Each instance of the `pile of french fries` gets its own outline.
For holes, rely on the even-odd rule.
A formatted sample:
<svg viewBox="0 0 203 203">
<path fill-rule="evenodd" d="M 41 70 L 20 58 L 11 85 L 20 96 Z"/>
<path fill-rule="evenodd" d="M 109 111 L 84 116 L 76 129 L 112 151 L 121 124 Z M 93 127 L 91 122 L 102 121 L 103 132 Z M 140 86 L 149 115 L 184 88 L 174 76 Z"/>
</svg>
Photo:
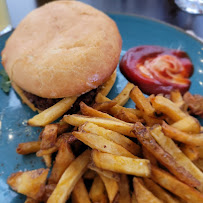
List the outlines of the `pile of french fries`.
<svg viewBox="0 0 203 203">
<path fill-rule="evenodd" d="M 7 181 L 12 189 L 27 196 L 26 202 L 36 202 L 61 203 L 70 200 L 75 203 L 106 202 L 132 203 L 159 202 L 174 203 L 183 202 L 198 203 L 203 202 L 203 134 L 201 131 L 202 128 L 198 120 L 188 114 L 186 106 L 181 95 L 178 91 L 171 92 L 171 95 L 166 98 L 162 95 L 145 97 L 138 87 L 128 83 L 120 94 L 112 100 L 108 99 L 104 94 L 98 93 L 93 106 L 88 106 L 82 102 L 80 104 L 80 113 L 71 115 L 65 115 L 59 123 L 51 124 L 46 125 L 42 132 L 40 133 L 38 141 L 24 143 L 20 143 L 17 149 L 17 153 L 22 154 L 36 153 L 37 157 L 43 157 L 47 168 L 15 173 L 10 176 Z M 135 102 L 135 109 L 123 107 L 130 97 Z M 47 176 L 50 169 L 50 177 Z"/>
</svg>

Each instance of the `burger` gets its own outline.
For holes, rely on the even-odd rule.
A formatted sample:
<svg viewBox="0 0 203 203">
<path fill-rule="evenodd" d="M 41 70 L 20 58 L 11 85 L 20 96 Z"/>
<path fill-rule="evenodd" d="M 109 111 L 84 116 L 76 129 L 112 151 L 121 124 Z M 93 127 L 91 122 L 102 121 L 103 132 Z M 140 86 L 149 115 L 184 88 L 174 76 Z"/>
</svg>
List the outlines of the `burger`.
<svg viewBox="0 0 203 203">
<path fill-rule="evenodd" d="M 42 111 L 50 107 L 58 102 L 63 98 L 74 97 L 79 98 L 75 101 L 87 100 L 91 101 L 100 86 L 108 80 L 116 68 L 119 60 L 121 50 L 122 42 L 118 29 L 114 21 L 104 13 L 86 4 L 76 1 L 54 1 L 34 10 L 25 17 L 10 36 L 6 43 L 5 47 L 2 52 L 2 63 L 12 83 L 13 87 L 25 103 L 35 111 Z"/>
</svg>

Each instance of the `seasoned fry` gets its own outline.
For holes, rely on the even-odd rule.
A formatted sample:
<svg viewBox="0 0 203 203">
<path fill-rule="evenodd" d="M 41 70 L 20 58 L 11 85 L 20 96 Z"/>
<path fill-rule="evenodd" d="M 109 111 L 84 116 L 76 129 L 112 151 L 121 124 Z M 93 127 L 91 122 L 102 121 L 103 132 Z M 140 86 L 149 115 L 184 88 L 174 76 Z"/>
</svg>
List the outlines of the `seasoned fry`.
<svg viewBox="0 0 203 203">
<path fill-rule="evenodd" d="M 119 133 L 133 137 L 135 137 L 135 136 L 132 132 L 132 130 L 133 124 L 128 123 L 121 121 L 116 121 L 111 119 L 94 117 L 90 117 L 74 114 L 72 115 L 65 115 L 63 119 L 66 122 L 74 126 L 79 126 L 85 123 L 86 122 L 90 122 L 102 127 L 106 128 L 107 129 L 112 130 Z"/>
<path fill-rule="evenodd" d="M 140 152 L 140 147 L 135 143 L 128 138 L 124 136 L 119 133 L 115 132 L 111 130 L 106 129 L 102 127 L 100 127 L 92 123 L 85 123 L 85 124 L 81 126 L 79 130 L 84 131 L 90 133 L 97 134 L 102 136 L 106 139 L 115 142 L 115 143 L 120 145 L 126 149 L 130 152 L 135 155 L 138 155 Z"/>
<path fill-rule="evenodd" d="M 69 145 L 66 141 L 67 140 L 63 140 L 63 142 L 61 142 L 58 152 L 55 159 L 55 162 L 52 169 L 51 174 L 48 181 L 49 184 L 57 184 L 60 178 L 66 169 L 71 163 L 74 159 L 74 156 Z"/>
<path fill-rule="evenodd" d="M 174 121 L 178 121 L 186 117 L 187 115 L 174 103 L 168 99 L 162 96 L 157 96 L 151 99 L 151 101 L 152 105 L 155 109 L 157 112 L 161 112 L 165 114 Z"/>
<path fill-rule="evenodd" d="M 170 126 L 164 122 L 163 122 L 162 126 L 164 134 L 169 137 L 180 142 L 190 145 L 199 146 L 203 146 L 203 136 L 202 132 L 201 134 L 191 134 L 183 132 L 171 126 Z"/>
<path fill-rule="evenodd" d="M 45 189 L 45 184 L 49 169 L 45 169 L 41 168 L 40 169 L 29 171 L 13 173 L 7 180 L 8 185 L 14 190 L 31 198 L 36 200 L 40 200 L 41 199 Z"/>
<path fill-rule="evenodd" d="M 136 86 L 131 90 L 130 94 L 130 98 L 135 102 L 137 108 L 141 110 L 142 111 L 144 111 L 146 115 L 151 116 L 153 116 L 155 111 L 155 110 L 152 106 L 149 101 L 143 94 L 137 86 Z"/>
<path fill-rule="evenodd" d="M 28 120 L 28 124 L 32 126 L 44 126 L 56 120 L 57 119 L 70 109 L 74 102 L 76 101 L 77 97 L 68 97 L 63 99 L 54 105 L 38 114 L 32 118 Z"/>
<path fill-rule="evenodd" d="M 133 185 L 136 196 L 137 202 L 140 203 L 144 202 L 157 203 L 163 203 L 163 201 L 162 201 L 155 196 L 148 190 L 147 189 L 140 180 L 140 179 L 134 177 L 133 180 Z"/>
<path fill-rule="evenodd" d="M 127 175 L 123 174 L 121 174 L 121 179 L 119 183 L 119 191 L 120 191 L 118 203 L 131 203 L 130 189 L 129 182 Z"/>
<path fill-rule="evenodd" d="M 149 160 L 144 159 L 132 158 L 121 156 L 111 154 L 100 152 L 96 150 L 93 150 L 92 153 L 92 158 L 96 166 L 105 170 L 109 170 L 114 172 L 127 174 L 132 175 L 140 176 L 144 177 L 148 177 L 150 174 L 150 164 Z"/>
<path fill-rule="evenodd" d="M 74 188 L 72 194 L 72 202 L 75 203 L 91 203 L 88 192 L 82 178 L 77 182 L 77 183 Z"/>
<path fill-rule="evenodd" d="M 193 203 L 199 203 L 203 202 L 203 194 L 202 194 L 193 188 L 189 186 L 178 180 L 167 172 L 157 168 L 157 167 L 152 166 L 152 175 L 151 177 L 153 180 L 164 188 L 168 190 L 172 193 L 180 197 L 188 202 Z"/>
<path fill-rule="evenodd" d="M 150 191 L 157 197 L 161 200 L 166 203 L 178 203 L 179 201 L 173 197 L 167 192 L 158 185 L 153 181 L 151 179 L 145 178 L 144 177 L 144 181 L 145 185 L 149 191 Z"/>
<path fill-rule="evenodd" d="M 110 203 L 114 202 L 114 199 L 115 201 L 117 195 L 118 195 L 119 190 L 119 186 L 117 182 L 117 181 L 114 180 L 106 177 L 100 174 L 99 175 L 101 178 L 104 184 L 108 195 L 109 201 Z"/>
<path fill-rule="evenodd" d="M 34 153 L 40 150 L 41 141 L 31 141 L 33 142 L 20 143 L 17 148 L 16 151 L 18 154 L 26 155 L 27 154 Z"/>
<path fill-rule="evenodd" d="M 96 134 L 80 132 L 75 132 L 77 131 L 73 132 L 73 135 L 78 139 L 90 147 L 94 149 L 101 150 L 99 151 L 110 153 L 112 154 L 125 156 L 130 157 L 136 157 L 128 151 L 126 149 L 119 145 L 111 141 L 106 139 L 103 137 Z"/>
<path fill-rule="evenodd" d="M 103 203 L 107 203 L 108 201 L 108 199 L 106 193 L 104 184 L 101 178 L 99 177 L 101 176 L 97 176 L 95 177 L 90 190 L 89 195 L 89 196 L 93 203 L 98 203 L 96 202 Z"/>
<path fill-rule="evenodd" d="M 107 79 L 107 82 L 106 82 L 100 87 L 99 92 L 100 93 L 105 96 L 108 95 L 108 94 L 112 88 L 115 82 L 117 73 L 116 74 L 116 69 L 110 77 L 108 81 Z"/>
<path fill-rule="evenodd" d="M 149 130 L 140 123 L 136 123 L 134 127 L 134 132 L 138 139 L 142 144 L 143 146 L 147 148 L 147 150 L 155 156 L 157 160 L 161 163 L 173 174 L 179 179 L 185 183 L 193 187 L 197 187 L 200 186 L 200 182 L 195 178 L 187 171 L 186 171 L 184 167 L 180 166 L 176 161 L 173 156 L 166 152 L 163 148 L 159 146 L 151 135 L 150 136 Z"/>
<path fill-rule="evenodd" d="M 130 96 L 130 91 L 133 89 L 134 85 L 134 84 L 128 82 L 124 88 L 120 93 L 121 94 L 119 94 L 111 101 L 115 101 L 118 105 L 123 106 L 126 104 L 130 97 L 129 94 Z"/>
<path fill-rule="evenodd" d="M 198 159 L 199 158 L 199 154 L 198 150 L 196 146 L 185 145 L 181 145 L 180 148 L 183 153 L 192 161 L 194 161 Z"/>
<path fill-rule="evenodd" d="M 74 160 L 65 171 L 61 177 L 55 189 L 49 198 L 47 202 L 48 203 L 63 203 L 61 202 L 65 203 L 76 184 L 81 177 L 85 171 L 89 161 L 90 156 L 90 152 L 91 151 L 87 150 L 86 151 Z"/>
</svg>

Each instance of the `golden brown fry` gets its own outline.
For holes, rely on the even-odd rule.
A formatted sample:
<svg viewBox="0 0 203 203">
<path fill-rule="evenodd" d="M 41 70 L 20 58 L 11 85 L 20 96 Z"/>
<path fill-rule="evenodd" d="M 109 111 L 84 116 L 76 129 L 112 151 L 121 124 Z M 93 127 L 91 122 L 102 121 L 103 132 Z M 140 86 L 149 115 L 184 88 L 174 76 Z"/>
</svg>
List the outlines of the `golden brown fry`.
<svg viewBox="0 0 203 203">
<path fill-rule="evenodd" d="M 183 167 L 178 164 L 172 155 L 171 155 L 158 145 L 154 139 L 150 134 L 149 130 L 140 123 L 136 123 L 134 126 L 134 132 L 138 139 L 144 147 L 146 147 L 147 150 L 155 156 L 157 160 L 161 163 L 173 174 L 179 179 L 185 183 L 193 187 L 197 187 L 200 186 L 200 182 L 195 178 Z"/>
<path fill-rule="evenodd" d="M 138 145 L 132 141 L 128 138 L 124 136 L 119 133 L 115 132 L 111 130 L 106 129 L 102 127 L 100 127 L 92 123 L 86 123 L 79 128 L 80 131 L 84 131 L 86 132 L 95 134 L 103 136 L 106 139 L 115 142 L 115 143 L 120 145 L 126 149 L 133 154 L 136 155 L 140 154 L 140 149 L 139 145 Z"/>
<path fill-rule="evenodd" d="M 132 132 L 132 130 L 133 124 L 128 123 L 121 121 L 117 121 L 110 119 L 105 118 L 91 117 L 74 114 L 72 115 L 65 115 L 63 119 L 66 122 L 74 126 L 79 126 L 87 122 L 93 123 L 99 126 L 103 127 L 107 129 L 112 130 L 119 133 L 133 137 L 135 137 L 135 136 Z"/>
<path fill-rule="evenodd" d="M 146 115 L 150 116 L 154 116 L 155 109 L 152 106 L 147 98 L 145 98 L 145 97 L 138 87 L 137 86 L 133 88 L 130 93 L 130 98 L 135 102 L 136 106 L 139 110 L 144 111 Z"/>
<path fill-rule="evenodd" d="M 65 203 L 69 197 L 74 187 L 78 181 L 82 176 L 85 171 L 89 161 L 90 157 L 90 152 L 91 151 L 87 150 L 84 152 L 72 162 L 69 166 L 65 171 L 61 177 L 55 189 L 49 198 L 47 202 L 48 203 Z"/>
<path fill-rule="evenodd" d="M 46 154 L 48 155 L 44 155 L 43 158 L 43 159 L 45 163 L 46 167 L 50 168 L 51 166 L 52 161 L 52 157 L 51 154 Z"/>
<path fill-rule="evenodd" d="M 96 150 L 93 150 L 92 153 L 92 158 L 96 166 L 105 170 L 109 170 L 114 172 L 127 174 L 132 175 L 140 176 L 144 177 L 148 177 L 150 174 L 150 164 L 149 160 L 144 159 L 132 158 L 121 156 L 111 154 L 100 152 Z"/>
<path fill-rule="evenodd" d="M 85 179 L 93 180 L 95 178 L 96 174 L 96 172 L 92 170 L 88 169 L 83 176 L 84 180 Z"/>
<path fill-rule="evenodd" d="M 93 182 L 89 193 L 90 199 L 91 199 L 93 203 L 98 203 L 96 202 L 103 203 L 107 203 L 108 201 L 107 195 L 106 194 L 105 187 L 103 182 L 99 176 L 97 176 L 95 177 Z"/>
<path fill-rule="evenodd" d="M 56 124 L 58 128 L 57 131 L 57 135 L 61 135 L 61 134 L 66 132 L 70 127 L 70 125 L 65 122 L 61 121 Z"/>
<path fill-rule="evenodd" d="M 198 151 L 199 158 L 203 158 L 203 146 L 199 146 L 197 148 L 196 146 L 196 150 Z"/>
<path fill-rule="evenodd" d="M 186 117 L 187 115 L 174 103 L 168 99 L 162 96 L 157 96 L 153 98 L 152 97 L 151 102 L 153 107 L 155 108 L 156 112 L 161 112 L 168 116 L 170 118 L 174 121 L 178 121 Z"/>
<path fill-rule="evenodd" d="M 72 193 L 72 202 L 75 203 L 91 203 L 88 192 L 82 178 L 80 178 L 80 179 L 75 186 Z"/>
<path fill-rule="evenodd" d="M 170 97 L 171 101 L 177 104 L 183 103 L 183 101 L 184 103 L 183 98 L 179 90 L 174 90 L 176 91 L 172 91 L 170 94 Z"/>
<path fill-rule="evenodd" d="M 178 180 L 167 172 L 157 168 L 157 167 L 152 166 L 152 175 L 151 177 L 153 180 L 164 188 L 168 190 L 172 193 L 180 197 L 188 202 L 193 203 L 199 203 L 203 202 L 203 194 L 202 194 L 193 188 L 189 186 Z"/>
<path fill-rule="evenodd" d="M 118 105 L 123 106 L 126 104 L 130 97 L 129 94 L 130 96 L 130 91 L 133 89 L 134 85 L 134 84 L 128 82 L 121 92 L 111 101 L 115 101 Z"/>
<path fill-rule="evenodd" d="M 100 151 L 109 153 L 119 155 L 130 157 L 135 157 L 134 155 L 121 146 L 111 141 L 106 139 L 103 137 L 96 134 L 80 132 L 73 132 L 73 135 L 82 142 L 84 143 L 93 149 L 95 149 L 100 150 Z"/>
<path fill-rule="evenodd" d="M 194 161 L 198 159 L 199 158 L 199 154 L 198 150 L 196 146 L 185 145 L 181 145 L 180 148 L 183 153 L 192 161 Z"/>
<path fill-rule="evenodd" d="M 23 194 L 36 200 L 40 200 L 45 190 L 45 184 L 49 169 L 45 169 L 41 168 L 36 170 L 21 172 L 13 173 L 7 180 L 8 185 L 14 190 L 18 192 L 19 193 Z"/>
<path fill-rule="evenodd" d="M 172 124 L 171 126 L 181 131 L 191 133 L 200 133 L 200 124 L 198 120 L 191 116 L 186 116 L 186 117 Z"/>
<path fill-rule="evenodd" d="M 57 184 L 60 178 L 66 169 L 71 163 L 74 159 L 74 156 L 69 145 L 66 141 L 67 140 L 63 140 L 60 145 L 59 148 L 58 152 L 55 159 L 55 162 L 52 169 L 51 174 L 48 181 L 50 185 L 51 184 Z"/>
<path fill-rule="evenodd" d="M 54 105 L 38 114 L 32 118 L 28 120 L 28 124 L 32 126 L 45 126 L 50 123 L 51 123 L 60 117 L 71 108 L 74 102 L 76 101 L 77 97 L 68 97 L 63 99 Z"/>
<path fill-rule="evenodd" d="M 148 203 L 146 202 L 155 203 L 163 203 L 163 201 L 162 201 L 155 196 L 143 185 L 142 181 L 140 181 L 140 179 L 134 177 L 133 180 L 133 185 L 136 196 L 137 202 L 140 203 L 144 202 Z"/>
<path fill-rule="evenodd" d="M 162 126 L 164 134 L 169 137 L 180 142 L 190 145 L 199 146 L 203 146 L 203 134 L 191 134 L 183 132 L 171 126 L 170 126 L 164 122 L 163 122 Z"/>
<path fill-rule="evenodd" d="M 145 185 L 149 191 L 150 191 L 157 197 L 161 200 L 166 203 L 178 203 L 179 201 L 173 197 L 167 192 L 153 181 L 151 179 L 145 178 L 144 177 L 144 181 Z"/>
<path fill-rule="evenodd" d="M 58 147 L 56 146 L 53 147 L 48 149 L 40 150 L 36 153 L 36 156 L 39 157 L 46 155 L 51 154 L 57 151 L 58 149 Z"/>
<path fill-rule="evenodd" d="M 155 124 L 160 124 L 164 121 L 160 118 L 157 118 L 153 116 L 149 116 L 143 112 L 142 117 L 145 121 L 148 126 L 153 126 Z"/>
<path fill-rule="evenodd" d="M 133 191 L 131 201 L 132 199 L 132 203 L 138 203 L 135 195 L 135 191 Z"/>
<path fill-rule="evenodd" d="M 26 155 L 27 154 L 34 153 L 40 150 L 41 141 L 31 141 L 33 142 L 20 143 L 17 148 L 16 151 L 18 154 Z"/>
<path fill-rule="evenodd" d="M 149 160 L 151 164 L 155 165 L 156 167 L 158 164 L 156 158 L 152 155 L 153 154 L 149 152 L 146 148 L 142 146 L 142 151 L 144 158 Z"/>
<path fill-rule="evenodd" d="M 115 101 L 109 100 L 111 101 L 107 101 L 100 103 L 95 103 L 93 106 L 93 108 L 99 111 L 106 112 L 108 112 L 111 108 L 117 104 Z"/>
<path fill-rule="evenodd" d="M 203 159 L 201 158 L 195 161 L 194 162 L 195 165 L 202 171 L 203 171 Z"/>
<path fill-rule="evenodd" d="M 38 203 L 40 202 L 29 197 L 27 197 L 24 203 Z"/>
<path fill-rule="evenodd" d="M 118 196 L 119 188 L 117 181 L 114 180 L 106 177 L 100 174 L 99 175 L 103 182 L 105 186 L 108 196 L 108 198 L 110 203 L 114 202 L 114 199 L 115 201 L 117 194 Z"/>
<path fill-rule="evenodd" d="M 130 188 L 129 181 L 127 175 L 123 174 L 121 174 L 121 178 L 119 184 L 119 189 L 120 193 L 119 194 L 119 198 L 118 203 L 131 203 Z"/>
<path fill-rule="evenodd" d="M 56 184 L 49 184 L 45 186 L 45 191 L 43 195 L 43 202 L 47 202 L 48 198 L 50 197 L 56 186 Z"/>
</svg>

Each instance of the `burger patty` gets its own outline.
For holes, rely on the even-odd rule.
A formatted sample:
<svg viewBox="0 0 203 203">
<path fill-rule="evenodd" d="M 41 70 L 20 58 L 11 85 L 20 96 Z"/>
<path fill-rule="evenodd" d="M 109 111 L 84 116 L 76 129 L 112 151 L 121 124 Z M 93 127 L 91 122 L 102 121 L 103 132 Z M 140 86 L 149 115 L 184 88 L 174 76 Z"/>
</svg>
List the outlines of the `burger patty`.
<svg viewBox="0 0 203 203">
<path fill-rule="evenodd" d="M 25 91 L 23 90 L 25 96 L 28 98 L 30 102 L 34 104 L 35 107 L 43 111 L 44 110 L 52 106 L 61 100 L 61 98 L 57 99 L 43 98 L 33 94 Z M 98 87 L 97 89 L 94 89 L 84 94 L 79 97 L 78 98 L 71 108 L 68 112 L 70 114 L 75 113 L 80 110 L 79 103 L 82 101 L 88 105 L 91 105 L 94 100 L 96 95 L 98 91 Z"/>
</svg>

